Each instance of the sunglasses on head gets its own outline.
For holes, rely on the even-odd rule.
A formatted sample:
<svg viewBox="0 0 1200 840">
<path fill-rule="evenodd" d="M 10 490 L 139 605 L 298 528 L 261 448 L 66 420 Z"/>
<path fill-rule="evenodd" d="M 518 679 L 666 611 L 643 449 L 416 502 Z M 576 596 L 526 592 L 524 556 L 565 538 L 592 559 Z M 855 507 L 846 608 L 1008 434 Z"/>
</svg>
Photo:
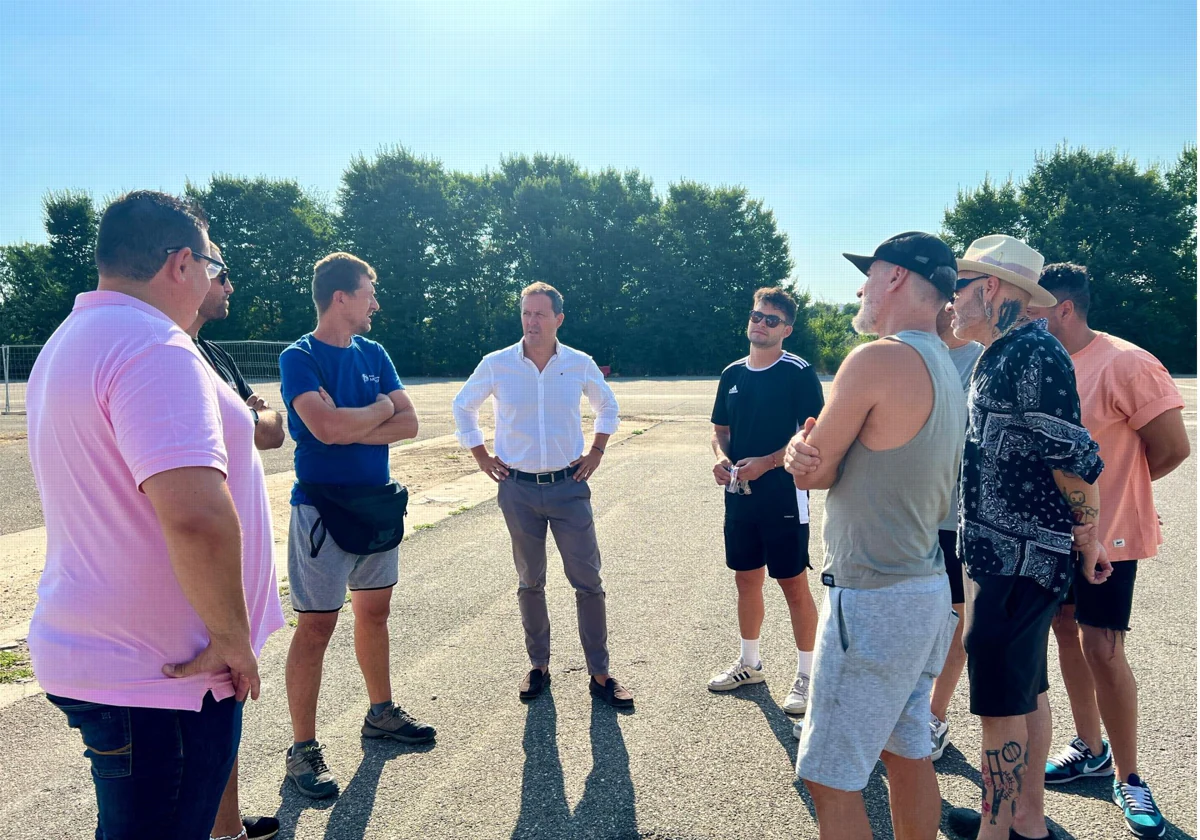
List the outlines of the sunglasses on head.
<svg viewBox="0 0 1200 840">
<path fill-rule="evenodd" d="M 755 324 L 765 323 L 768 328 L 775 328 L 786 321 L 780 316 L 766 314 L 754 309 L 750 314 L 750 321 Z"/>
</svg>

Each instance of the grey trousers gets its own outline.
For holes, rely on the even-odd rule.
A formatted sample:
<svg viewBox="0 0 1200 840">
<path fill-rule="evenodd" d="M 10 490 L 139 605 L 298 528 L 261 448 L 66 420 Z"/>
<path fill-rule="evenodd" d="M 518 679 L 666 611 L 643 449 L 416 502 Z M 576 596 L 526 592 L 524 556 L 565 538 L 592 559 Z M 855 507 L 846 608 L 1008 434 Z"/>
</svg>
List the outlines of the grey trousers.
<svg viewBox="0 0 1200 840">
<path fill-rule="evenodd" d="M 605 674 L 609 672 L 605 596 L 600 573 L 601 561 L 595 531 L 588 483 L 570 478 L 553 484 L 539 485 L 510 478 L 499 484 L 498 501 L 512 539 L 514 561 L 519 580 L 517 594 L 530 662 L 535 667 L 548 666 L 550 657 L 550 626 L 545 594 L 547 562 L 546 549 L 547 525 L 552 532 L 563 561 L 565 574 L 575 590 L 579 634 L 590 674 Z"/>
</svg>

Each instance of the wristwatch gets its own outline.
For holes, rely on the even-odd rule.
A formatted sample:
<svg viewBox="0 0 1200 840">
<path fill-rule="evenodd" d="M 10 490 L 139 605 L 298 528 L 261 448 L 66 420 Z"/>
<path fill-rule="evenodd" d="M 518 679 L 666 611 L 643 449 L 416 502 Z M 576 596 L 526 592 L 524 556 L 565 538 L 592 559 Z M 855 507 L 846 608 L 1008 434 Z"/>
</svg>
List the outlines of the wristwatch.
<svg viewBox="0 0 1200 840">
<path fill-rule="evenodd" d="M 256 410 L 251 408 L 250 413 L 252 414 L 255 425 L 259 424 L 259 415 Z"/>
</svg>

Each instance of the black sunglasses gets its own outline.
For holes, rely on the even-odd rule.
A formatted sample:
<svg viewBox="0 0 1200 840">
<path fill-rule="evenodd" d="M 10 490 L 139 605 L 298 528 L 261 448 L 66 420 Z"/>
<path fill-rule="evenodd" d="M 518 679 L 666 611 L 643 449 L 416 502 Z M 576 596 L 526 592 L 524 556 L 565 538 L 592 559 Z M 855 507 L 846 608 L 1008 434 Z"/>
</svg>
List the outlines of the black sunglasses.
<svg viewBox="0 0 1200 840">
<path fill-rule="evenodd" d="M 974 277 L 963 278 L 958 279 L 954 287 L 956 292 L 960 291 L 978 280 L 984 279 L 991 275 L 982 274 Z"/>
<path fill-rule="evenodd" d="M 775 315 L 770 315 L 754 310 L 750 314 L 750 321 L 755 324 L 765 323 L 768 328 L 774 328 L 786 322 L 782 317 Z"/>
<path fill-rule="evenodd" d="M 206 266 L 206 271 L 207 275 L 210 280 L 215 280 L 222 272 L 227 270 L 226 265 L 219 260 L 193 250 L 192 255 L 194 258 L 204 260 L 210 264 Z M 185 247 L 173 247 L 165 249 L 165 254 L 170 255 L 182 251 Z"/>
</svg>

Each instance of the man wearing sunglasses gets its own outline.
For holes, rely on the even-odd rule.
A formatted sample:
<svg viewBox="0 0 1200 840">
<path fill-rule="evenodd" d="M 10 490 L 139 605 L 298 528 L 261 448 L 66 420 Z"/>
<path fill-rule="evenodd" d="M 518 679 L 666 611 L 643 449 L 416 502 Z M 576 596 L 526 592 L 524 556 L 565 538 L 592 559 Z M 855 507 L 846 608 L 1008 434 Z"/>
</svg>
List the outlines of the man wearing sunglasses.
<svg viewBox="0 0 1200 840">
<path fill-rule="evenodd" d="M 269 634 L 283 625 L 274 571 L 270 512 L 261 461 L 253 445 L 254 425 L 244 402 L 220 382 L 185 332 L 223 265 L 211 254 L 206 222 L 198 209 L 165 194 L 143 191 L 121 196 L 104 211 L 97 234 L 98 290 L 79 295 L 73 310 L 39 354 L 28 385 L 29 450 L 47 525 L 47 556 L 29 636 L 35 675 L 87 747 L 98 808 L 96 836 L 108 838 L 167 837 L 195 840 L 207 838 L 237 755 L 244 698 L 259 696 L 258 655 Z"/>
<path fill-rule="evenodd" d="M 229 269 L 221 262 L 208 263 L 220 267 L 220 272 L 211 282 L 211 287 L 200 305 L 196 318 L 187 330 L 197 348 L 216 372 L 238 395 L 246 404 L 255 422 L 254 443 L 257 450 L 275 449 L 283 445 L 285 433 L 280 415 L 249 387 L 232 356 L 216 344 L 199 337 L 198 333 L 207 322 L 226 319 L 229 313 L 229 297 L 234 290 L 229 278 Z M 276 818 L 268 816 L 240 817 L 238 787 L 238 765 L 236 759 L 210 837 L 235 837 L 244 830 L 247 840 L 269 840 L 277 834 L 280 826 Z M 210 242 L 211 259 L 220 260 L 223 256 L 218 246 Z"/>
<path fill-rule="evenodd" d="M 247 403 L 255 422 L 255 445 L 258 450 L 268 450 L 281 447 L 286 437 L 280 413 L 274 410 L 249 386 L 231 355 L 215 343 L 199 337 L 199 332 L 207 322 L 226 319 L 229 314 L 229 298 L 234 291 L 227 266 L 221 265 L 220 273 L 212 280 L 211 288 L 199 308 L 196 319 L 187 330 L 201 352 L 221 378 Z M 217 257 L 222 257 L 221 251 L 215 243 L 210 243 L 212 253 Z"/>
<path fill-rule="evenodd" d="M 854 349 L 837 371 L 828 405 L 817 422 L 809 421 L 788 447 L 784 464 L 799 489 L 828 489 L 825 508 L 825 562 L 820 579 L 829 589 L 820 618 L 809 706 L 798 752 L 797 771 L 813 798 L 822 837 L 869 839 L 872 835 L 861 794 L 881 758 L 887 770 L 894 836 L 930 840 L 937 835 L 941 809 L 937 781 L 932 765 L 929 714 L 932 681 L 942 668 L 957 623 L 937 530 L 949 510 L 961 458 L 966 406 L 959 375 L 936 329 L 937 316 L 954 294 L 955 258 L 948 246 L 930 234 L 908 231 L 883 242 L 871 256 L 845 255 L 867 278 L 859 292 L 861 308 L 852 325 L 857 332 L 881 337 Z"/>
<path fill-rule="evenodd" d="M 721 377 L 711 418 L 714 428 L 712 447 L 717 460 L 712 471 L 717 484 L 726 488 L 724 533 L 726 565 L 734 571 L 741 649 L 733 664 L 708 682 L 709 691 L 721 692 L 763 682 L 766 678 L 759 651 L 760 632 L 764 617 L 763 587 L 767 573 L 779 583 L 787 602 L 798 655 L 795 679 L 782 707 L 787 714 L 803 716 L 807 703 L 817 615 L 807 578 L 809 533 L 808 491 L 796 489 L 782 466 L 786 444 L 807 419 L 817 417 L 824 404 L 822 387 L 814 369 L 804 360 L 782 349 L 782 343 L 792 332 L 797 306 L 791 294 L 780 286 L 757 290 L 747 329 L 750 355 L 726 367 Z"/>
<path fill-rule="evenodd" d="M 957 264 L 953 326 L 956 337 L 973 339 L 987 347 L 975 366 L 969 392 L 969 417 L 961 477 L 959 543 L 970 583 L 966 588 L 967 620 L 964 634 L 972 713 L 981 718 L 982 813 L 955 808 L 947 818 L 955 832 L 988 840 L 1049 837 L 1044 814 L 1045 768 L 1053 734 L 1048 697 L 1047 643 L 1052 621 L 1076 576 L 1087 585 L 1103 583 L 1112 571 L 1103 546 L 1094 536 L 1102 505 L 1097 480 L 1104 467 L 1097 444 L 1081 422 L 1080 401 L 1071 357 L 1042 320 L 1030 321 L 1026 308 L 1054 306 L 1057 299 L 1039 284 L 1043 255 L 1009 235 L 989 235 L 973 241 Z"/>
</svg>

